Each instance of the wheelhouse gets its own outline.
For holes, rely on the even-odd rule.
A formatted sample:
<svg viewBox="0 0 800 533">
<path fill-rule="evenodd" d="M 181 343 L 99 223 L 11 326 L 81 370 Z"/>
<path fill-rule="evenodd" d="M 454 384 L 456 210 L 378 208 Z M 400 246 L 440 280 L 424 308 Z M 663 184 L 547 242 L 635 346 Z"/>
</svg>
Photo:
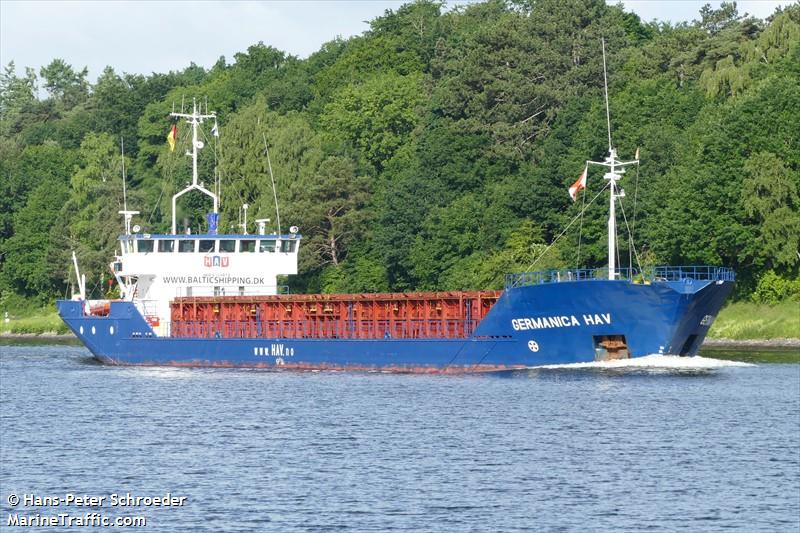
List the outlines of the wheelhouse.
<svg viewBox="0 0 800 533">
<path fill-rule="evenodd" d="M 123 256 L 131 254 L 172 254 L 177 253 L 216 254 L 240 254 L 273 253 L 292 254 L 297 253 L 301 237 L 295 234 L 283 235 L 274 234 L 268 235 L 167 235 L 134 234 L 119 236 Z"/>
</svg>

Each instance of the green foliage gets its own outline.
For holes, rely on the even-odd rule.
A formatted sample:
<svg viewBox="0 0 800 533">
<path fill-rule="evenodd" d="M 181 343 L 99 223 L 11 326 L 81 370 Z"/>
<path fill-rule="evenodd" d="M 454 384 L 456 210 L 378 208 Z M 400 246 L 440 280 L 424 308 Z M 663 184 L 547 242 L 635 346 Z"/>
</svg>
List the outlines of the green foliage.
<svg viewBox="0 0 800 533">
<path fill-rule="evenodd" d="M 404 76 L 394 74 L 383 74 L 374 77 L 359 85 L 349 85 L 340 90 L 326 107 L 320 121 L 332 137 L 352 146 L 364 161 L 370 164 L 378 171 L 382 170 L 384 163 L 390 160 L 399 147 L 407 142 L 409 134 L 417 124 L 418 119 L 417 110 L 424 100 L 421 74 L 412 74 Z"/>
<path fill-rule="evenodd" d="M 88 98 L 89 90 L 89 84 L 87 79 L 88 69 L 77 72 L 62 59 L 54 59 L 50 64 L 40 69 L 40 75 L 43 81 L 43 87 L 57 103 L 67 110 L 84 101 Z"/>
<path fill-rule="evenodd" d="M 528 271 L 532 269 L 541 270 L 564 268 L 570 264 L 564 258 L 563 244 L 548 246 L 543 242 L 541 230 L 536 229 L 531 222 L 526 220 L 511 232 L 502 249 L 493 251 L 478 251 L 458 261 L 455 266 L 444 273 L 443 288 L 467 290 L 479 287 L 483 289 L 503 289 L 505 274 Z"/>
<path fill-rule="evenodd" d="M 757 303 L 775 304 L 790 299 L 800 303 L 800 279 L 788 279 L 777 275 L 774 271 L 770 270 L 759 279 L 752 296 L 752 300 Z M 800 308 L 797 312 L 800 313 Z"/>
<path fill-rule="evenodd" d="M 770 258 L 767 262 L 776 266 L 792 267 L 800 263 L 800 258 L 797 254 L 800 249 L 800 197 L 798 193 L 799 180 L 778 156 L 769 152 L 760 152 L 754 154 L 744 162 L 744 170 L 746 175 L 742 187 L 742 202 L 746 214 L 757 224 L 755 229 L 761 248 L 761 253 Z"/>
<path fill-rule="evenodd" d="M 304 60 L 259 42 L 207 69 L 193 63 L 179 71 L 152 75 L 120 74 L 108 66 L 93 85 L 85 73 L 57 58 L 37 73 L 9 63 L 0 75 L 0 284 L 3 294 L 45 299 L 64 293 L 70 281 L 69 252 L 76 250 L 89 277 L 89 289 L 103 287 L 121 223 L 121 139 L 125 144 L 129 206 L 143 212 L 138 222 L 150 233 L 169 229 L 170 197 L 191 179 L 188 157 L 189 128 L 178 122 L 178 148 L 170 153 L 165 142 L 171 110 L 196 103 L 217 111 L 220 139 L 210 137 L 211 124 L 203 124 L 200 182 L 221 185 L 221 230 L 252 231 L 255 218 L 270 218 L 270 231 L 279 229 L 272 178 L 279 203 L 281 231 L 294 224 L 301 228 L 300 274 L 290 280 L 294 291 L 344 292 L 502 287 L 505 272 L 573 266 L 592 267 L 606 264 L 606 207 L 604 200 L 602 172 L 591 168 L 586 194 L 573 204 L 565 192 L 589 159 L 600 160 L 607 150 L 600 36 L 606 38 L 614 145 L 625 159 L 640 149 L 642 165 L 628 170 L 622 183 L 627 195 L 619 202 L 621 263 L 725 264 L 737 270 L 741 295 L 754 291 L 758 301 L 771 301 L 793 292 L 800 267 L 800 143 L 800 7 L 791 4 L 764 21 L 739 15 L 734 2 L 702 8 L 693 24 L 643 23 L 637 16 L 602 0 L 490 0 L 445 10 L 439 1 L 419 0 L 385 12 L 360 36 L 330 41 Z M 203 230 L 210 200 L 191 194 L 178 202 L 177 230 Z M 633 260 L 625 226 L 629 224 L 640 261 Z M 553 247 L 547 247 L 572 220 L 571 228 Z M 243 203 L 249 204 L 247 228 L 242 227 Z"/>
<path fill-rule="evenodd" d="M 60 317 L 46 297 L 33 297 L 20 295 L 9 291 L 5 291 L 0 294 L 0 335 L 34 335 L 65 334 L 69 333 L 69 329 Z M 4 320 L 8 318 L 8 323 Z"/>
<path fill-rule="evenodd" d="M 365 230 L 367 219 L 363 208 L 369 197 L 369 181 L 363 176 L 357 175 L 356 167 L 351 160 L 341 157 L 328 157 L 320 165 L 313 178 L 304 180 L 305 186 L 296 190 L 292 210 L 308 235 L 305 241 L 306 255 L 316 268 L 331 262 L 336 267 L 344 259 L 349 243 L 359 241 Z"/>
<path fill-rule="evenodd" d="M 15 121 L 19 119 L 24 110 L 34 105 L 36 101 L 37 78 L 33 69 L 27 68 L 25 77 L 17 77 L 14 63 L 12 60 L 0 75 L 0 133 L 6 135 L 15 129 Z"/>
<path fill-rule="evenodd" d="M 122 223 L 118 211 L 122 209 L 122 188 L 121 159 L 115 140 L 107 134 L 92 134 L 85 136 L 79 151 L 79 161 L 70 181 L 69 195 L 57 221 L 57 228 L 66 228 L 66 239 L 63 230 L 53 230 L 58 236 L 59 245 L 54 256 L 54 262 L 63 269 L 61 279 L 66 280 L 71 251 L 75 250 L 81 260 L 81 267 L 87 278 L 87 289 L 92 294 L 100 295 L 111 275 L 108 264 L 113 257 Z M 136 204 L 136 196 L 131 196 L 128 200 Z"/>
<path fill-rule="evenodd" d="M 250 220 L 257 218 L 270 218 L 274 226 L 277 222 L 270 169 L 270 161 L 275 181 L 284 231 L 289 226 L 288 221 L 303 228 L 302 213 L 295 208 L 294 200 L 299 196 L 306 194 L 308 181 L 314 176 L 325 156 L 319 136 L 313 129 L 305 116 L 296 112 L 281 114 L 269 111 L 265 100 L 261 98 L 232 118 L 223 128 L 221 152 L 222 192 L 222 228 L 228 230 L 239 222 L 239 211 L 243 202 L 250 205 Z"/>
<path fill-rule="evenodd" d="M 0 333 L 7 335 L 64 335 L 70 332 L 68 328 L 57 312 L 52 311 L 52 306 L 48 306 L 49 313 L 43 311 L 41 315 L 27 317 L 10 319 L 8 324 L 4 323 L 0 324 Z"/>
<path fill-rule="evenodd" d="M 441 11 L 442 3 L 437 1 L 419 0 L 400 7 L 397 11 L 387 10 L 384 15 L 370 22 L 371 30 L 362 35 L 343 41 L 339 39 L 323 44 L 322 48 L 307 60 L 307 69 L 312 85 L 311 90 L 315 98 L 308 103 L 308 110 L 315 118 L 324 112 L 325 106 L 335 99 L 335 95 L 349 86 L 358 85 L 376 76 L 386 75 L 405 76 L 427 73 L 430 69 L 431 60 L 444 33 Z"/>
<path fill-rule="evenodd" d="M 386 267 L 375 260 L 367 257 L 359 256 L 339 266 L 330 266 L 325 268 L 322 273 L 321 293 L 370 293 L 385 292 L 389 290 Z"/>
<path fill-rule="evenodd" d="M 43 182 L 31 192 L 24 207 L 15 213 L 13 222 L 15 233 L 2 244 L 2 253 L 9 259 L 4 263 L 2 285 L 19 294 L 30 296 L 59 293 L 63 288 L 54 274 L 59 270 L 53 262 L 58 250 L 66 245 L 65 240 L 54 234 L 51 224 L 67 200 L 68 194 L 68 184 L 54 180 L 48 180 Z"/>
<path fill-rule="evenodd" d="M 713 9 L 710 4 L 705 4 L 700 10 L 700 17 L 699 26 L 711 34 L 716 34 L 740 20 L 741 18 L 738 14 L 738 10 L 735 2 L 727 2 L 723 1 L 718 9 Z"/>
</svg>

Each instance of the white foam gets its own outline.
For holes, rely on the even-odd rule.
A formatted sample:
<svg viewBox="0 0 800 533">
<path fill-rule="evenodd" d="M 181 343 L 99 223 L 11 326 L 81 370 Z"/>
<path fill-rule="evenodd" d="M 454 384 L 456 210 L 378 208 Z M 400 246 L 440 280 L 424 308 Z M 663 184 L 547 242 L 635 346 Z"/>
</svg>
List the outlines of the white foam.
<svg viewBox="0 0 800 533">
<path fill-rule="evenodd" d="M 534 368 L 555 369 L 576 369 L 585 368 L 606 369 L 629 368 L 676 369 L 711 369 L 733 367 L 751 367 L 756 365 L 744 362 L 723 360 L 696 356 L 691 357 L 653 354 L 645 356 L 626 359 L 578 363 L 539 366 Z"/>
</svg>

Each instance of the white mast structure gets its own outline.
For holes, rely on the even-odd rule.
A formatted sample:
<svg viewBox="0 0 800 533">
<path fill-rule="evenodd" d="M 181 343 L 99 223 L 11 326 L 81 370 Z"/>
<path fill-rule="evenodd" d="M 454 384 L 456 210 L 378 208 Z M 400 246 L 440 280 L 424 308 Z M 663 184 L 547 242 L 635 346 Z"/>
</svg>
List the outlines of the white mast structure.
<svg viewBox="0 0 800 533">
<path fill-rule="evenodd" d="M 608 226 L 608 280 L 617 279 L 616 250 L 616 222 L 615 207 L 616 199 L 625 197 L 625 191 L 617 188 L 617 182 L 625 171 L 624 166 L 638 164 L 638 160 L 628 161 L 622 161 L 618 159 L 616 150 L 612 144 L 606 67 L 605 44 L 602 39 L 603 57 L 604 89 L 607 122 L 609 153 L 603 162 L 587 161 L 587 165 L 591 164 L 606 167 L 609 171 L 604 175 L 604 179 L 609 181 L 610 196 Z"/>
<path fill-rule="evenodd" d="M 208 119 L 216 119 L 215 113 L 205 114 L 199 113 L 195 100 L 193 100 L 193 110 L 191 114 L 171 112 L 169 116 L 173 117 L 186 119 L 186 122 L 192 126 L 192 151 L 185 154 L 192 157 L 192 184 L 174 195 L 172 198 L 172 235 L 176 234 L 176 202 L 179 197 L 188 192 L 195 189 L 206 195 L 211 197 L 213 201 L 213 213 L 218 215 L 218 196 L 204 187 L 203 183 L 198 183 L 198 171 L 197 167 L 198 155 L 198 150 L 204 148 L 204 143 L 198 139 L 198 126 Z"/>
<path fill-rule="evenodd" d="M 123 210 L 117 212 L 124 216 L 124 221 L 125 235 L 131 235 L 131 223 L 132 217 L 139 214 L 140 211 L 128 210 L 127 203 L 126 180 L 124 152 L 124 138 L 121 138 L 121 155 L 122 173 L 123 195 Z"/>
</svg>

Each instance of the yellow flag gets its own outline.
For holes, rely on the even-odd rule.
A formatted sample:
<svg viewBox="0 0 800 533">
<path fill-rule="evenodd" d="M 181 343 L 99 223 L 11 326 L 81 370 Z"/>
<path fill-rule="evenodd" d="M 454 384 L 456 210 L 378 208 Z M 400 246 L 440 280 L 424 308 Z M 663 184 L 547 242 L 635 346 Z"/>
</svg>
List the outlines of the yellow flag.
<svg viewBox="0 0 800 533">
<path fill-rule="evenodd" d="M 175 150 L 177 135 L 177 126 L 173 125 L 169 132 L 167 136 L 167 141 L 169 145 L 171 153 Z"/>
</svg>

